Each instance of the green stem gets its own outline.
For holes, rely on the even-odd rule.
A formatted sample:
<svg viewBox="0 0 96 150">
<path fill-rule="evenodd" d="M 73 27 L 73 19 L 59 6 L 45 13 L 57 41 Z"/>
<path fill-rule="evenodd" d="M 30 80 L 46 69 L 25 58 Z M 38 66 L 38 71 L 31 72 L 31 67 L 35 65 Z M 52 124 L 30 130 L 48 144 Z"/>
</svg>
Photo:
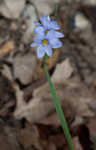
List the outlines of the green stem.
<svg viewBox="0 0 96 150">
<path fill-rule="evenodd" d="M 71 136 L 68 128 L 67 123 L 64 117 L 60 102 L 56 94 L 56 92 L 55 88 L 54 88 L 51 80 L 48 72 L 47 67 L 44 61 L 44 70 L 46 74 L 48 80 L 51 93 L 53 98 L 57 113 L 59 117 L 60 122 L 61 122 L 62 127 L 65 134 L 65 136 L 69 145 L 70 149 L 73 150 L 74 150 L 74 149 Z"/>
<path fill-rule="evenodd" d="M 58 12 L 59 6 L 57 3 L 54 11 L 54 20 L 56 20 Z"/>
</svg>

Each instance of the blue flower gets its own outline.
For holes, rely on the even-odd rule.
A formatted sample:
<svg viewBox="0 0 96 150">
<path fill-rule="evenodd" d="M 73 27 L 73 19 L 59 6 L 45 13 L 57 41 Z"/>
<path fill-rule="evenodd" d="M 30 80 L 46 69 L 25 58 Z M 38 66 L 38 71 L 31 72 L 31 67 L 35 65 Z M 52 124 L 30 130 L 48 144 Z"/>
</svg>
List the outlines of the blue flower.
<svg viewBox="0 0 96 150">
<path fill-rule="evenodd" d="M 48 16 L 43 16 L 40 18 L 41 24 L 46 28 L 44 29 L 48 29 L 51 30 L 49 29 L 59 30 L 60 28 L 60 27 L 57 23 L 56 21 L 51 21 L 50 17 Z"/>
<path fill-rule="evenodd" d="M 50 17 L 48 16 L 43 16 L 40 18 L 41 24 L 38 22 L 36 22 L 36 26 L 37 25 L 35 29 L 35 34 L 34 43 L 31 44 L 31 47 L 38 47 L 37 50 L 37 57 L 39 58 L 43 58 L 45 55 L 46 54 L 50 57 L 52 57 L 53 51 L 52 53 L 52 48 L 60 48 L 62 46 L 62 42 L 58 39 L 64 37 L 64 35 L 62 33 L 55 31 L 60 29 L 60 27 L 57 23 L 56 21 L 51 21 Z"/>
</svg>

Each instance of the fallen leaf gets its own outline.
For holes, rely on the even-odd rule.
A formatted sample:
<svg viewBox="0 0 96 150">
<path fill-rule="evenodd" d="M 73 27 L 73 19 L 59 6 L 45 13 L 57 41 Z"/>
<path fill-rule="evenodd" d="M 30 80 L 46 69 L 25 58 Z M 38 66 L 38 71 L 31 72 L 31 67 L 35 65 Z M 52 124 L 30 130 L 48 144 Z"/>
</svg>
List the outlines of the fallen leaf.
<svg viewBox="0 0 96 150">
<path fill-rule="evenodd" d="M 74 137 L 73 139 L 74 149 L 77 150 L 83 150 L 83 148 L 80 143 L 78 137 Z"/>
<path fill-rule="evenodd" d="M 53 84 L 56 89 L 56 92 L 58 96 L 65 114 L 66 118 L 71 118 L 68 120 L 70 120 L 77 116 L 84 117 L 94 116 L 96 114 L 91 110 L 89 109 L 89 105 L 93 106 L 92 105 L 96 97 L 95 98 L 95 94 L 93 97 L 93 91 L 90 89 L 84 84 L 76 81 L 76 83 L 70 79 L 70 80 L 67 79 L 67 75 L 66 70 L 68 69 L 67 67 L 64 68 L 65 63 L 66 65 L 68 62 L 69 61 L 65 61 L 66 63 L 62 62 L 63 63 L 59 64 L 59 68 L 58 67 L 55 69 L 59 70 L 57 69 L 61 70 L 58 73 L 57 79 L 53 80 L 53 78 L 52 78 Z M 24 105 L 19 106 L 17 101 L 18 108 L 14 113 L 15 117 L 19 118 L 19 119 L 24 117 L 31 122 L 41 122 L 45 120 L 46 120 L 45 122 L 50 124 L 52 120 L 52 116 L 54 116 L 55 108 L 50 91 L 49 87 L 48 82 L 47 83 L 41 86 L 34 90 L 33 91 L 32 95 L 33 97 L 29 102 Z M 58 120 L 55 116 L 52 123 L 57 123 L 58 125 Z M 69 75 L 68 77 L 70 77 L 72 70 L 70 69 L 71 71 L 67 74 Z M 63 79 L 64 74 L 65 73 L 66 75 L 66 81 L 64 77 Z M 61 76 L 61 81 L 59 76 Z M 64 70 L 62 71 L 63 67 L 65 71 Z M 50 120 L 48 122 L 47 119 L 48 119 Z M 52 77 L 55 75 L 53 73 L 53 75 Z M 62 69 L 60 69 L 61 66 Z M 56 75 L 56 70 L 55 73 Z"/>
<path fill-rule="evenodd" d="M 9 41 L 3 45 L 0 49 L 0 56 L 4 56 L 11 52 L 14 48 L 15 47 L 14 42 L 15 41 Z"/>
<path fill-rule="evenodd" d="M 72 67 L 69 59 L 66 59 L 66 60 L 61 63 L 62 64 L 57 64 L 56 69 L 52 77 L 52 81 L 56 83 L 62 83 L 63 80 L 63 82 L 66 81 L 68 78 L 69 80 L 70 75 L 71 76 L 73 72 L 73 68 Z"/>
<path fill-rule="evenodd" d="M 88 122 L 88 125 L 87 125 L 89 129 L 91 139 L 95 139 L 96 141 L 96 118 L 94 117 L 92 118 L 90 118 Z"/>
<path fill-rule="evenodd" d="M 32 83 L 34 73 L 37 66 L 36 57 L 34 55 L 30 54 L 27 54 L 23 56 L 18 56 L 14 58 L 13 67 L 14 65 L 14 78 L 19 79 L 19 80 L 22 84 L 26 84 L 25 85 L 30 83 L 31 81 Z"/>
<path fill-rule="evenodd" d="M 15 19 L 19 18 L 22 11 L 23 11 L 25 4 L 25 0 L 20 0 L 14 1 L 14 2 L 13 4 L 13 0 L 4 0 L 4 2 L 3 0 L 1 4 L 0 2 L 0 13 L 4 16 L 8 18 Z"/>
</svg>

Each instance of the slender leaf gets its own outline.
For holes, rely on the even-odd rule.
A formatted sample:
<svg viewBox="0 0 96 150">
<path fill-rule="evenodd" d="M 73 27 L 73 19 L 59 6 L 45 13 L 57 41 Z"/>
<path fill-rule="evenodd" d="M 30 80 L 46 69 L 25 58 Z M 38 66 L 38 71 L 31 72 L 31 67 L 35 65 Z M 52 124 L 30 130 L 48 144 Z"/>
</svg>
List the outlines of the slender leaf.
<svg viewBox="0 0 96 150">
<path fill-rule="evenodd" d="M 71 150 L 75 150 L 74 149 L 71 136 L 68 128 L 66 120 L 65 120 L 63 112 L 61 106 L 60 102 L 56 94 L 56 92 L 55 88 L 54 88 L 51 80 L 48 72 L 46 64 L 44 62 L 44 70 L 46 74 L 49 84 L 50 89 L 53 99 L 56 109 L 58 116 L 62 126 L 64 133 L 68 143 Z"/>
</svg>

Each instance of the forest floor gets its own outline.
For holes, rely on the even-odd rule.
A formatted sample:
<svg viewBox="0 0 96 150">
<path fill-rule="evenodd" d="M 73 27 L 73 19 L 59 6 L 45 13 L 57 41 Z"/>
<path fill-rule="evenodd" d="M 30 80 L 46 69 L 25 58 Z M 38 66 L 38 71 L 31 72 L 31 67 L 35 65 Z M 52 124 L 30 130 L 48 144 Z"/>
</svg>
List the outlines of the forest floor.
<svg viewBox="0 0 96 150">
<path fill-rule="evenodd" d="M 42 60 L 38 60 L 36 57 L 36 48 L 31 48 L 30 45 L 32 42 L 32 37 L 34 36 L 29 36 L 28 23 L 30 23 L 28 16 L 22 16 L 18 19 L 9 19 L 0 14 L 0 149 L 3 150 L 69 150 L 69 148 L 66 140 L 55 109 L 50 92 L 48 84 L 42 65 Z M 59 6 L 57 20 L 61 27 L 61 32 L 65 34 L 64 39 L 61 39 L 63 43 L 63 47 L 55 50 L 52 58 L 48 59 L 47 64 L 48 69 L 53 83 L 56 89 L 57 94 L 61 101 L 62 106 L 72 137 L 73 142 L 74 144 L 75 150 L 96 150 L 96 6 L 85 4 L 78 2 L 73 2 L 68 3 L 64 1 L 62 1 Z M 55 14 L 52 12 L 51 17 Z"/>
</svg>

